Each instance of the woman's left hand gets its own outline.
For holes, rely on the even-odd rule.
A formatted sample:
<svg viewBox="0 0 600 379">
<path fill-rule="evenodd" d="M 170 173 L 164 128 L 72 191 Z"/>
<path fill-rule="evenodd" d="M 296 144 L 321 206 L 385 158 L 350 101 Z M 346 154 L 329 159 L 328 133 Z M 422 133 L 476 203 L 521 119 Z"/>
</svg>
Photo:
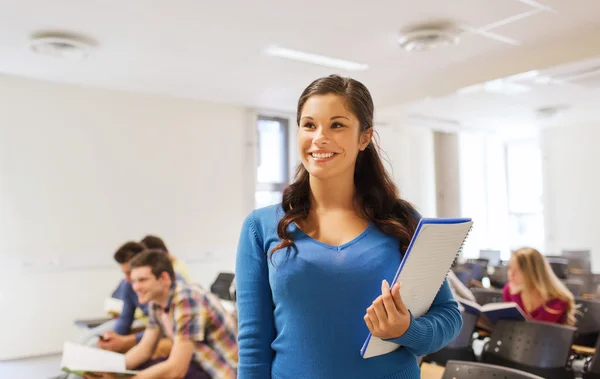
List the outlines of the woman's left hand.
<svg viewBox="0 0 600 379">
<path fill-rule="evenodd" d="M 364 319 L 369 330 L 373 336 L 383 339 L 392 339 L 400 337 L 408 330 L 411 320 L 411 314 L 404 304 L 400 294 L 400 286 L 397 282 L 391 290 L 387 281 L 385 279 L 382 283 L 382 293 L 367 310 Z"/>
</svg>

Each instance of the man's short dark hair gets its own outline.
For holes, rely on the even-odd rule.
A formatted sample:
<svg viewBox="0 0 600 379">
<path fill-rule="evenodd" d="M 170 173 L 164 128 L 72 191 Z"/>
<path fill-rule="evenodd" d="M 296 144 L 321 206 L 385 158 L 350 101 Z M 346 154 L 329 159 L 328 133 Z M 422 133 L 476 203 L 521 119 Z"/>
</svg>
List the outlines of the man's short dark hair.
<svg viewBox="0 0 600 379">
<path fill-rule="evenodd" d="M 132 241 L 128 241 L 118 248 L 118 250 L 114 254 L 114 260 L 120 264 L 124 264 L 130 261 L 134 257 L 140 253 L 145 250 L 145 246 L 138 242 Z"/>
<path fill-rule="evenodd" d="M 149 266 L 153 274 L 157 278 L 159 278 L 163 272 L 167 272 L 173 283 L 175 280 L 175 273 L 171 262 L 168 256 L 161 250 L 155 249 L 151 250 L 146 250 L 136 256 L 131 260 L 130 265 L 131 269 Z"/>
<path fill-rule="evenodd" d="M 162 239 L 156 236 L 152 235 L 146 235 L 140 242 L 149 249 L 155 250 L 161 250 L 165 253 L 169 252 L 168 251 L 167 247 Z"/>
</svg>

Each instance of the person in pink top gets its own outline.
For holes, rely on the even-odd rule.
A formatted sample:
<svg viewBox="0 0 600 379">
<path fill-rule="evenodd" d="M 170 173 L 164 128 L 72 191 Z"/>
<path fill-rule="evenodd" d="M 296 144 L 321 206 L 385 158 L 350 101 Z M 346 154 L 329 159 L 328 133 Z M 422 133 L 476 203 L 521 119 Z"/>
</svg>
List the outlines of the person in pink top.
<svg viewBox="0 0 600 379">
<path fill-rule="evenodd" d="M 544 256 L 536 249 L 525 247 L 519 249 L 514 252 L 509 262 L 508 275 L 508 282 L 503 289 L 503 302 L 516 302 L 526 314 L 530 320 L 556 323 L 570 325 L 574 325 L 576 307 L 573 295 L 554 273 Z"/>
</svg>

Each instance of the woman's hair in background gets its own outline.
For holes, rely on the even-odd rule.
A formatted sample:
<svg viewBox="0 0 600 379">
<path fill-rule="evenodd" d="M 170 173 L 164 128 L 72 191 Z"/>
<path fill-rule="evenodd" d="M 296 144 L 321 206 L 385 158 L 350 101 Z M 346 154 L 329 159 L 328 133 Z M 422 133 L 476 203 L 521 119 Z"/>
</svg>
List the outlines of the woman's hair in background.
<svg viewBox="0 0 600 379">
<path fill-rule="evenodd" d="M 559 299 L 567 302 L 567 312 L 566 325 L 575 325 L 575 319 L 576 307 L 573 295 L 555 274 L 546 258 L 537 250 L 529 247 L 523 247 L 513 252 L 512 256 L 515 260 L 521 272 L 524 282 L 524 295 L 527 296 L 530 291 L 535 288 L 539 293 L 545 303 L 552 299 Z"/>
<path fill-rule="evenodd" d="M 376 142 L 372 138 L 364 151 L 359 152 L 355 168 L 354 181 L 358 202 L 364 217 L 374 222 L 380 230 L 399 239 L 401 252 L 406 250 L 415 231 L 418 221 L 418 213 L 410 203 L 400 198 L 396 187 L 383 165 Z M 303 92 L 299 99 L 297 109 L 297 123 L 299 127 L 302 109 L 305 103 L 311 96 L 331 94 L 343 97 L 349 110 L 356 116 L 360 123 L 360 134 L 374 127 L 374 104 L 369 90 L 361 83 L 353 79 L 341 77 L 336 74 L 314 80 Z M 297 168 L 294 182 L 285 189 L 282 198 L 282 207 L 285 214 L 278 223 L 277 232 L 282 242 L 275 247 L 271 253 L 295 245 L 288 228 L 291 223 L 308 218 L 310 206 L 310 195 L 309 174 L 301 162 Z"/>
</svg>

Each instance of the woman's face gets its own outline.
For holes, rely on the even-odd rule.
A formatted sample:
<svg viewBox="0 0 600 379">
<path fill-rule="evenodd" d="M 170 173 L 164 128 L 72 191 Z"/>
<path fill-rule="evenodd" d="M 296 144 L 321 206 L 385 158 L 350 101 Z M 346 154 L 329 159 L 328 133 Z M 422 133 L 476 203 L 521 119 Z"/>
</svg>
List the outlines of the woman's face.
<svg viewBox="0 0 600 379">
<path fill-rule="evenodd" d="M 313 95 L 305 103 L 302 109 L 298 133 L 298 149 L 302 163 L 309 174 L 320 179 L 327 179 L 345 173 L 353 173 L 358 153 L 366 148 L 372 136 L 372 128 L 361 134 L 359 121 L 355 115 L 347 109 L 345 99 L 337 94 Z"/>
<path fill-rule="evenodd" d="M 515 257 L 513 257 L 509 260 L 508 271 L 508 279 L 510 284 L 517 287 L 521 287 L 524 284 L 523 280 L 523 276 L 522 272 L 519 267 L 517 261 Z"/>
</svg>

